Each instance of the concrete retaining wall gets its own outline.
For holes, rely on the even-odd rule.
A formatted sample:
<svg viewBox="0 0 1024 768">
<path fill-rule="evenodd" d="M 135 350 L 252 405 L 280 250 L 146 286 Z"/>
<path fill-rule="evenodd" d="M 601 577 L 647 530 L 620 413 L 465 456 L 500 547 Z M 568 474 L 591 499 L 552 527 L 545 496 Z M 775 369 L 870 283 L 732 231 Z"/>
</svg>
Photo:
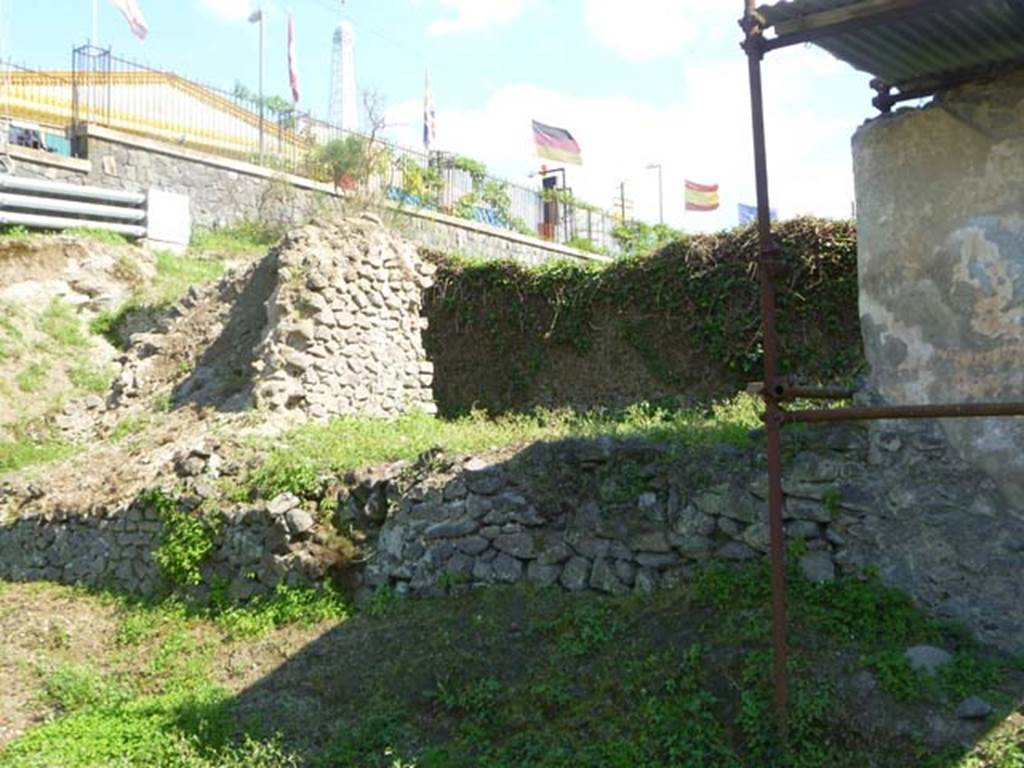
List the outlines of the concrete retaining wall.
<svg viewBox="0 0 1024 768">
<path fill-rule="evenodd" d="M 146 190 L 153 187 L 190 196 L 193 224 L 206 227 L 226 225 L 247 218 L 288 225 L 300 224 L 319 216 L 329 216 L 341 210 L 346 199 L 330 185 L 260 167 L 98 127 L 88 126 L 77 140 L 84 146 L 86 159 L 64 158 L 38 151 L 11 147 L 15 175 L 134 190 Z M 482 258 L 511 258 L 531 265 L 557 259 L 595 260 L 603 258 L 560 245 L 451 216 L 387 203 L 385 207 L 394 214 L 398 228 L 420 246 Z"/>
</svg>

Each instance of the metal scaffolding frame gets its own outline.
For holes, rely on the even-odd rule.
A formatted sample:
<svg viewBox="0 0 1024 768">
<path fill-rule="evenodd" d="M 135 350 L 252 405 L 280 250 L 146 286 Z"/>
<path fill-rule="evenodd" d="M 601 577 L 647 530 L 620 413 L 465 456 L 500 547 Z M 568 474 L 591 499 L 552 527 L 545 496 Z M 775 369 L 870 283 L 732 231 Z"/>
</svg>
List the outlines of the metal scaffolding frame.
<svg viewBox="0 0 1024 768">
<path fill-rule="evenodd" d="M 854 391 L 837 387 L 800 386 L 779 375 L 779 340 L 776 322 L 776 282 L 785 271 L 772 238 L 761 69 L 764 54 L 795 44 L 818 41 L 833 36 L 927 14 L 939 13 L 959 5 L 959 0 L 893 0 L 887 4 L 872 0 L 851 4 L 840 11 L 818 12 L 794 31 L 765 38 L 767 24 L 756 8 L 756 0 L 744 0 L 744 15 L 739 24 L 746 34 L 742 46 L 747 56 L 752 118 L 758 218 L 759 251 L 757 264 L 760 281 L 764 368 L 763 383 L 757 388 L 764 401 L 767 445 L 769 520 L 772 595 L 773 697 L 779 735 L 785 741 L 787 733 L 786 711 L 788 694 L 782 475 L 781 428 L 787 424 L 901 419 L 1024 416 L 1024 402 L 922 404 L 828 409 L 788 410 L 783 405 L 797 399 L 824 400 L 851 397 Z M 974 69 L 938 73 L 930 85 L 893 94 L 891 86 L 876 81 L 872 85 L 879 93 L 874 103 L 884 113 L 897 101 L 922 97 L 978 77 L 980 70 Z M 1005 62 L 983 69 L 986 76 L 1010 67 L 1024 67 L 1024 62 Z M 1024 10 L 1024 3 L 1012 1 Z"/>
</svg>

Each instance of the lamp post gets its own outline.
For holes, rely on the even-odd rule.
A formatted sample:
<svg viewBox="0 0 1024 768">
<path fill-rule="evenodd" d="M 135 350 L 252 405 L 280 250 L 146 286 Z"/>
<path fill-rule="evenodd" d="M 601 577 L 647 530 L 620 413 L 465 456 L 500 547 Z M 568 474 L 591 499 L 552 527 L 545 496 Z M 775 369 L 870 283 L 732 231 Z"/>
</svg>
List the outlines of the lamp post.
<svg viewBox="0 0 1024 768">
<path fill-rule="evenodd" d="M 658 173 L 659 205 L 659 223 L 663 225 L 664 223 L 663 200 L 663 189 L 662 166 L 659 162 L 658 164 L 650 164 L 646 166 L 646 169 L 651 170 L 657 169 Z"/>
<path fill-rule="evenodd" d="M 259 8 L 250 15 L 248 19 L 250 23 L 259 23 L 259 67 L 258 90 L 259 112 L 259 157 L 262 165 L 264 157 L 264 110 L 263 81 L 264 59 L 264 36 L 263 13 L 262 8 Z"/>
</svg>

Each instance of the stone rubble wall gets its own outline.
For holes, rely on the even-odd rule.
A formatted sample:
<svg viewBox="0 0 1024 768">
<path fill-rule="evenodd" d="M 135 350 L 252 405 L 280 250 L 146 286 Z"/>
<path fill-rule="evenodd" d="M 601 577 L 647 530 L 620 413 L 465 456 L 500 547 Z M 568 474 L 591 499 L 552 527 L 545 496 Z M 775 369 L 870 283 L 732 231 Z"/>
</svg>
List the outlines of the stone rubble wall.
<svg viewBox="0 0 1024 768">
<path fill-rule="evenodd" d="M 393 235 L 368 213 L 361 219 L 305 227 L 287 236 L 278 248 L 278 283 L 267 304 L 268 332 L 259 346 L 254 391 L 257 406 L 273 410 L 297 409 L 319 420 L 339 415 L 392 416 L 413 408 L 436 413 L 432 392 L 433 367 L 423 350 L 422 333 L 427 321 L 421 316 L 422 292 L 430 286 L 435 267 L 421 259 L 414 245 Z"/>
<path fill-rule="evenodd" d="M 400 594 L 435 595 L 490 585 L 528 582 L 541 587 L 619 594 L 673 587 L 710 562 L 743 562 L 768 557 L 766 460 L 761 450 L 727 445 L 679 451 L 646 442 L 606 439 L 536 444 L 509 456 L 454 460 L 432 454 L 415 464 L 400 462 L 338 478 L 321 497 L 302 500 L 286 493 L 268 501 L 234 503 L 216 498 L 213 481 L 219 474 L 238 472 L 207 451 L 196 450 L 174 462 L 182 491 L 178 508 L 193 509 L 209 498 L 221 521 L 214 552 L 204 566 L 204 576 L 224 580 L 236 600 L 268 592 L 278 583 L 309 584 L 340 578 L 360 599 L 385 586 Z M 980 639 L 1016 653 L 1024 651 L 1024 507 L 1001 496 L 996 484 L 979 476 L 949 448 L 937 425 L 893 423 L 808 430 L 795 454 L 787 458 L 784 479 L 786 533 L 791 546 L 800 546 L 798 564 L 806 578 L 820 582 L 872 568 L 885 583 L 907 592 L 925 611 L 964 623 Z M 9 517 L 0 527 L 0 579 L 38 579 L 111 586 L 135 593 L 151 593 L 160 583 L 151 555 L 161 539 L 162 522 L 136 503 L 87 515 L 32 515 L 40 491 L 30 487 L 0 495 Z"/>
<path fill-rule="evenodd" d="M 106 405 L 115 410 L 171 390 L 171 405 L 195 404 L 231 411 L 243 410 L 253 404 L 268 411 L 291 412 L 319 420 L 341 415 L 393 416 L 414 409 L 434 414 L 432 363 L 428 362 L 421 337 L 428 321 L 422 315 L 422 292 L 430 286 L 435 267 L 421 258 L 415 246 L 386 227 L 371 213 L 356 218 L 327 220 L 295 229 L 257 263 L 231 271 L 215 284 L 192 287 L 149 331 L 131 334 L 129 350 L 123 356 Z"/>
<path fill-rule="evenodd" d="M 170 585 L 163 577 L 154 556 L 165 537 L 166 524 L 157 509 L 139 497 L 111 507 L 82 512 L 55 511 L 45 515 L 19 514 L 0 523 L 0 579 L 15 581 L 47 581 L 113 590 L 137 596 L 152 596 Z M 217 528 L 213 552 L 202 565 L 202 584 L 191 591 L 203 592 L 218 582 L 227 584 L 229 597 L 239 601 L 270 592 L 277 584 L 304 585 L 320 584 L 339 558 L 338 552 L 325 546 L 327 539 L 315 527 L 314 519 L 293 496 L 283 496 L 268 504 L 250 505 L 216 505 L 220 511 L 210 519 Z M 178 511 L 196 514 L 203 503 L 216 499 L 216 480 L 240 471 L 207 447 L 197 446 L 175 457 L 173 474 L 183 488 L 176 505 Z M 0 512 L 6 503 L 22 510 L 44 497 L 43 490 L 29 485 L 25 498 L 12 498 L 14 491 L 0 487 Z"/>
<path fill-rule="evenodd" d="M 766 465 L 763 452 L 723 445 L 702 454 L 678 458 L 661 447 L 604 440 L 533 447 L 512 462 L 489 464 L 474 459 L 442 485 L 411 488 L 379 531 L 376 556 L 367 564 L 366 585 L 389 584 L 401 593 L 435 594 L 446 589 L 523 581 L 575 591 L 587 589 L 615 594 L 669 587 L 691 578 L 696 568 L 710 561 L 744 561 L 768 556 Z M 863 428 L 845 427 L 812 430 L 802 450 L 786 462 L 784 516 L 787 539 L 801 541 L 800 570 L 812 581 L 827 582 L 838 572 L 857 574 L 869 568 L 934 614 L 964 623 L 980 638 L 1017 653 L 1024 649 L 1024 505 L 1004 498 L 995 483 L 971 470 L 947 444 L 938 425 L 896 422 Z"/>
</svg>

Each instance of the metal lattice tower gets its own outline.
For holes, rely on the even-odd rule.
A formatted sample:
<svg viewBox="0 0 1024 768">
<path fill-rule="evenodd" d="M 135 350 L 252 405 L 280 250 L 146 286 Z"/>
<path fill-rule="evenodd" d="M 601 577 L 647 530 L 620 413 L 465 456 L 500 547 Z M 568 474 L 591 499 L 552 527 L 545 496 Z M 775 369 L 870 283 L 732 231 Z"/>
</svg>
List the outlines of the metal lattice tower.
<svg viewBox="0 0 1024 768">
<path fill-rule="evenodd" d="M 328 115 L 329 122 L 335 126 L 339 126 L 346 131 L 356 131 L 359 125 L 356 86 L 354 67 L 354 32 L 352 24 L 343 18 L 334 30 L 331 75 L 331 85 Z"/>
</svg>

